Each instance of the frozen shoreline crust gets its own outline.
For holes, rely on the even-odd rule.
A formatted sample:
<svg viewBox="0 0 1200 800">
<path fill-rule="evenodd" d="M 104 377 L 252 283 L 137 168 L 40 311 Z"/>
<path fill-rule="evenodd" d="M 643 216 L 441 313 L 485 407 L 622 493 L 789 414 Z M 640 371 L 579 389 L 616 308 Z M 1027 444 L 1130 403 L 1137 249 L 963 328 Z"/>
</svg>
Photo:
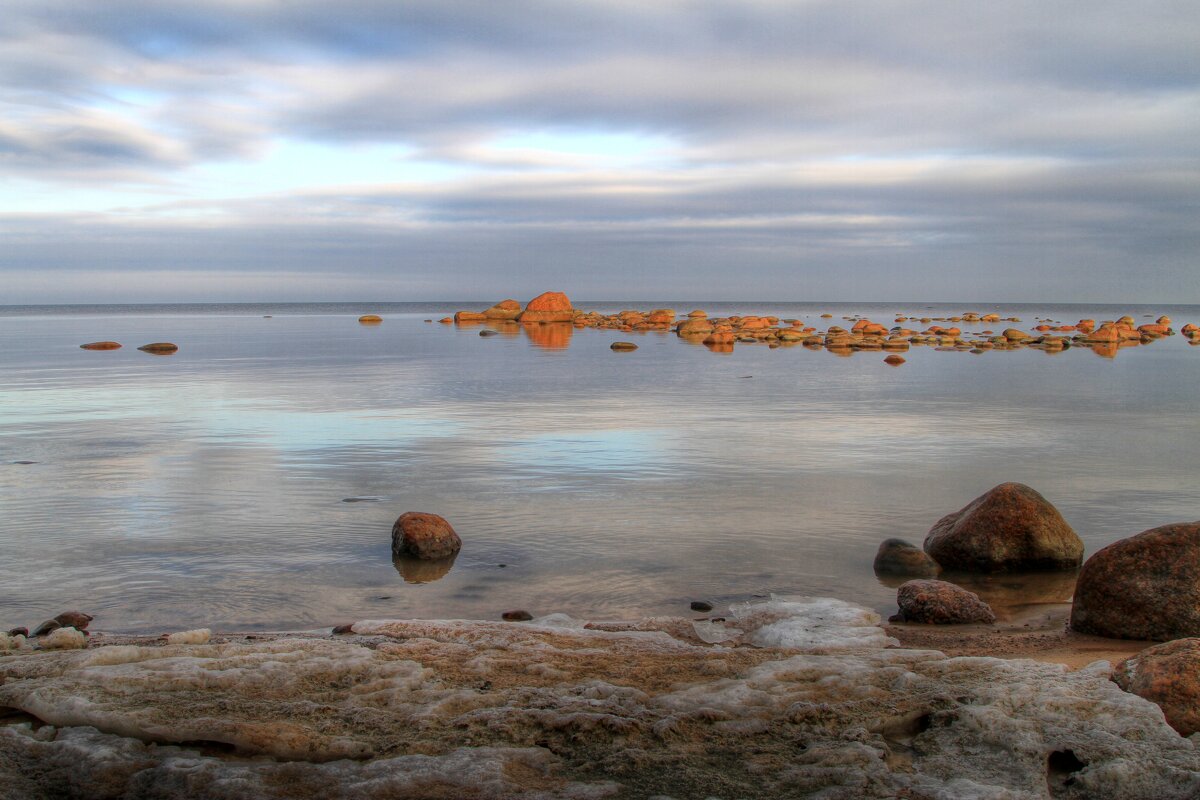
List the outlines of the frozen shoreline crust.
<svg viewBox="0 0 1200 800">
<path fill-rule="evenodd" d="M 959 798 L 1185 798 L 1200 795 L 1200 753 L 1165 724 L 1160 709 L 1112 684 L 1105 661 L 1077 671 L 1034 661 L 949 657 L 934 651 L 896 649 L 871 612 L 834 599 L 778 599 L 735 606 L 720 627 L 721 644 L 705 643 L 717 633 L 684 619 L 658 618 L 627 624 L 591 625 L 559 614 L 522 624 L 461 621 L 361 621 L 352 637 L 150 647 L 124 645 L 79 651 L 19 653 L 0 658 L 0 705 L 16 710 L 0 728 L 0 797 L 361 798 L 407 797 L 502 798 L 696 797 Z"/>
</svg>

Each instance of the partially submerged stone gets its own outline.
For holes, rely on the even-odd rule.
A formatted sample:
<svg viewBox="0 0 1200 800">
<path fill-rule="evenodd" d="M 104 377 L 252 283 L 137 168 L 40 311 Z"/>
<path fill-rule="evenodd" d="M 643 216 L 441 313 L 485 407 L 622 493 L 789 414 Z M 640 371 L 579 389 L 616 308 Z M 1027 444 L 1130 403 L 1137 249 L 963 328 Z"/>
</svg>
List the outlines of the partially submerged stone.
<svg viewBox="0 0 1200 800">
<path fill-rule="evenodd" d="M 364 324 L 378 324 L 382 322 L 382 317 L 374 314 L 367 314 L 359 317 L 357 322 Z"/>
<path fill-rule="evenodd" d="M 1116 542 L 1098 551 L 1089 558 L 1079 573 L 1071 617 L 1071 627 L 1078 631 L 1116 638 L 1162 640 L 1200 636 L 1200 522 L 1164 525 Z"/>
<path fill-rule="evenodd" d="M 483 312 L 485 318 L 489 320 L 515 320 L 521 315 L 521 307 L 519 302 L 513 299 L 504 299 Z"/>
<path fill-rule="evenodd" d="M 167 355 L 175 353 L 178 349 L 178 345 L 168 342 L 157 342 L 144 345 L 137 348 L 138 350 L 153 354 L 162 355 Z"/>
<path fill-rule="evenodd" d="M 937 562 L 921 549 L 904 540 L 897 538 L 889 538 L 881 543 L 874 558 L 873 569 L 878 574 L 903 575 L 918 577 L 934 577 L 942 570 Z"/>
<path fill-rule="evenodd" d="M 560 292 L 546 292 L 529 301 L 519 318 L 522 323 L 539 322 L 571 322 L 574 316 L 574 311 L 569 300 L 566 295 Z"/>
<path fill-rule="evenodd" d="M 440 515 L 421 512 L 406 512 L 399 517 L 394 524 L 392 532 L 392 554 L 397 557 L 407 556 L 419 559 L 430 560 L 446 559 L 458 553 L 461 548 L 461 540 L 451 525 Z"/>
<path fill-rule="evenodd" d="M 934 525 L 925 539 L 924 548 L 944 569 L 953 570 L 991 572 L 1073 569 L 1079 566 L 1083 552 L 1083 543 L 1054 506 L 1032 488 L 1018 483 L 1005 483 L 994 487 L 959 511 L 946 515 Z"/>
<path fill-rule="evenodd" d="M 614 351 L 633 351 L 638 349 L 638 347 L 635 343 L 622 341 L 617 341 L 610 344 L 610 349 Z"/>
<path fill-rule="evenodd" d="M 81 349 L 98 351 L 119 349 L 122 347 L 121 343 L 114 341 L 98 341 L 79 345 Z"/>
<path fill-rule="evenodd" d="M 1161 708 L 1168 723 L 1184 737 L 1200 731 L 1200 638 L 1184 638 L 1151 647 L 1119 663 L 1113 671 L 1112 679 L 1123 689 L 1153 702 Z"/>
<path fill-rule="evenodd" d="M 974 593 L 945 581 L 925 579 L 916 579 L 901 585 L 898 590 L 897 600 L 902 621 L 907 622 L 933 624 L 947 624 L 994 623 L 995 616 L 991 608 Z"/>
</svg>

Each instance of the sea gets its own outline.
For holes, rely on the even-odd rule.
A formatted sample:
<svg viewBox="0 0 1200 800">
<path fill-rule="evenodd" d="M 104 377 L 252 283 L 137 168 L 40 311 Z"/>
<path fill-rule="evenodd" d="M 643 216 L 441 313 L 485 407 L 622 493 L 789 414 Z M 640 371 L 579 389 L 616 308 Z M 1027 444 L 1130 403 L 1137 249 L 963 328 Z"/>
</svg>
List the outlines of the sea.
<svg viewBox="0 0 1200 800">
<path fill-rule="evenodd" d="M 1058 508 L 1091 553 L 1119 539 L 1165 523 L 1200 519 L 1197 473 L 1200 450 L 1200 349 L 1178 335 L 1104 356 L 1087 348 L 974 353 L 915 347 L 893 368 L 875 351 L 840 357 L 824 350 L 744 344 L 720 354 L 667 333 L 536 327 L 479 336 L 484 327 L 439 324 L 457 309 L 482 310 L 493 300 L 437 303 L 1 306 L 0 319 L 0 629 L 33 624 L 70 608 L 92 613 L 96 630 L 145 634 L 205 626 L 222 631 L 312 630 L 357 620 L 386 618 L 495 619 L 513 609 L 592 620 L 690 615 L 693 600 L 716 606 L 771 595 L 836 597 L 892 614 L 897 581 L 875 576 L 871 563 L 880 541 L 895 536 L 919 545 L 933 524 L 997 484 L 1013 480 L 1034 487 Z M 896 315 L 935 318 L 972 312 L 1020 318 L 1021 323 L 960 323 L 965 332 L 1131 315 L 1140 323 L 1168 314 L 1174 327 L 1200 322 L 1200 306 L 654 301 L 575 302 L 583 310 L 702 309 L 711 315 L 772 314 L 824 328 L 863 316 L 891 326 Z M 451 563 L 394 560 L 391 525 L 406 510 L 441 514 L 456 528 L 464 547 Z M 962 577 L 992 601 L 1016 607 L 1069 600 L 1073 575 Z M 180 348 L 169 357 L 141 352 L 137 346 L 167 340 Z M 80 343 L 117 340 L 120 350 L 87 351 Z M 635 342 L 637 351 L 613 352 L 616 340 Z M 367 312 L 384 317 L 376 326 L 357 322 Z"/>
</svg>

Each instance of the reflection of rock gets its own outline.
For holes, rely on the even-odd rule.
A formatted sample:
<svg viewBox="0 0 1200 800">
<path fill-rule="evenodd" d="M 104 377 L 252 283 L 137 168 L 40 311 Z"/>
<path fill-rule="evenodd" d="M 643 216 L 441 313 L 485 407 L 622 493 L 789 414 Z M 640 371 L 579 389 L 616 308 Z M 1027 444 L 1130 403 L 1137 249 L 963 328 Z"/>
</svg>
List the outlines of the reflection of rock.
<svg viewBox="0 0 1200 800">
<path fill-rule="evenodd" d="M 1184 737 L 1200 731 L 1200 638 L 1184 638 L 1151 647 L 1119 663 L 1114 670 L 1112 679 L 1123 689 L 1153 702 L 1161 708 L 1168 723 Z"/>
<path fill-rule="evenodd" d="M 889 538 L 881 543 L 874 560 L 873 567 L 876 574 L 906 575 L 912 577 L 935 577 L 940 571 L 939 565 L 921 549 L 899 538 Z"/>
<path fill-rule="evenodd" d="M 565 349 L 569 346 L 574 330 L 573 324 L 565 323 L 553 323 L 539 324 L 535 323 L 521 326 L 533 345 L 546 349 Z"/>
<path fill-rule="evenodd" d="M 1089 557 L 1079 574 L 1070 625 L 1074 630 L 1115 638 L 1162 640 L 1200 636 L 1200 526 L 1200 522 L 1163 525 L 1109 545 Z"/>
<path fill-rule="evenodd" d="M 1074 592 L 1077 571 L 1048 571 L 993 573 L 946 572 L 941 575 L 942 579 L 950 581 L 976 594 L 1002 618 L 1014 616 L 1020 611 L 1032 606 L 1065 604 L 1070 602 Z"/>
<path fill-rule="evenodd" d="M 522 323 L 537 322 L 571 322 L 574 316 L 574 311 L 569 300 L 565 294 L 558 292 L 546 292 L 529 301 L 519 318 Z"/>
<path fill-rule="evenodd" d="M 392 548 L 394 557 L 412 557 L 428 560 L 439 560 L 455 555 L 461 548 L 461 540 L 450 524 L 439 515 L 420 512 L 406 512 L 397 519 L 392 529 Z"/>
<path fill-rule="evenodd" d="M 702 344 L 711 352 L 719 354 L 732 354 L 734 351 L 734 345 L 732 342 L 710 343 L 706 341 Z"/>
<path fill-rule="evenodd" d="M 435 560 L 428 560 L 405 556 L 393 557 L 393 565 L 406 583 L 415 584 L 431 583 L 442 578 L 449 573 L 456 559 L 456 555 Z"/>
<path fill-rule="evenodd" d="M 897 598 L 901 619 L 906 622 L 929 624 L 951 624 L 992 623 L 996 619 L 991 609 L 975 594 L 951 583 L 939 580 L 918 579 L 909 581 L 899 587 Z"/>
<path fill-rule="evenodd" d="M 959 511 L 946 515 L 933 526 L 924 543 L 924 549 L 945 569 L 988 572 L 1074 569 L 1082 560 L 1083 544 L 1055 507 L 1032 488 L 1018 483 L 1006 483 L 994 487 Z"/>
<path fill-rule="evenodd" d="M 716 648 L 697 641 L 691 625 L 643 620 L 628 628 L 606 630 L 466 621 L 359 621 L 352 637 L 234 641 L 189 647 L 128 646 L 10 655 L 0 659 L 0 706 L 33 714 L 42 722 L 0 726 L 0 782 L 6 796 L 42 800 L 73 797 L 187 797 L 191 800 L 308 797 L 516 798 L 649 797 L 1047 797 L 1047 762 L 1069 747 L 1077 757 L 1065 797 L 1111 800 L 1191 797 L 1200 781 L 1200 750 L 1167 726 L 1157 708 L 1113 685 L 1105 671 L 993 658 L 949 658 L 937 652 L 891 649 L 869 611 L 848 622 L 845 610 L 826 601 L 809 613 L 772 603 L 729 622 L 760 647 L 736 640 Z"/>
</svg>

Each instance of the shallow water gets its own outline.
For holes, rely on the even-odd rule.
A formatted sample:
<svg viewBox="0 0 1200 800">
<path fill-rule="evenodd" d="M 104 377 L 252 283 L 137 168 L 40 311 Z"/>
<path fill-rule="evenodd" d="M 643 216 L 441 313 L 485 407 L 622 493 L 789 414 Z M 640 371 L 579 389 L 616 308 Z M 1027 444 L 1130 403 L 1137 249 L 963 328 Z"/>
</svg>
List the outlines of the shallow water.
<svg viewBox="0 0 1200 800">
<path fill-rule="evenodd" d="M 68 607 L 92 612 L 98 629 L 135 632 L 209 625 L 221 629 L 306 628 L 368 617 L 494 618 L 510 607 L 599 618 L 687 613 L 689 600 L 733 601 L 773 592 L 833 596 L 891 612 L 895 590 L 876 579 L 870 565 L 879 540 L 896 535 L 919 544 L 933 522 L 1003 480 L 1027 482 L 1056 504 L 1092 552 L 1112 541 L 1164 523 L 1200 518 L 1194 485 L 1200 352 L 1178 335 L 1104 359 L 1081 347 L 1054 356 L 1032 349 L 976 355 L 914 347 L 901 368 L 887 368 L 876 351 L 845 358 L 797 347 L 740 346 L 722 356 L 668 334 L 559 329 L 479 337 L 479 329 L 422 322 L 488 302 L 434 304 L 0 308 L 0 539 L 7 567 L 0 589 L 0 626 L 35 623 Z M 973 310 L 1021 317 L 1026 330 L 1041 316 L 1063 321 L 1169 314 L 1175 326 L 1200 321 L 1200 307 L 779 304 L 639 301 L 635 303 L 577 303 L 582 308 L 705 308 L 711 314 L 763 312 L 825 325 L 859 313 L 890 325 L 896 311 L 933 317 Z M 390 524 L 406 509 L 447 516 L 465 541 L 463 551 L 444 576 L 391 561 Z M 134 349 L 153 340 L 179 343 L 174 356 L 153 356 Z M 122 341 L 122 350 L 89 353 L 77 345 L 102 338 Z M 618 338 L 640 344 L 633 354 L 609 351 Z M 383 313 L 382 325 L 358 325 L 358 313 Z"/>
</svg>

